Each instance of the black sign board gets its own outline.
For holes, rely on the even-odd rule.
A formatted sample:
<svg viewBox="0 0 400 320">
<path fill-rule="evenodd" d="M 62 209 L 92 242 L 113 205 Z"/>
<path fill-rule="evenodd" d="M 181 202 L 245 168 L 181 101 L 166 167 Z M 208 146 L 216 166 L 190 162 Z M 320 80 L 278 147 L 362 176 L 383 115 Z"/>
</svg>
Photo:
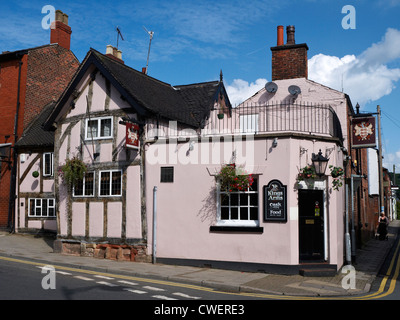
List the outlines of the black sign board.
<svg viewBox="0 0 400 320">
<path fill-rule="evenodd" d="M 263 187 L 264 203 L 264 221 L 269 222 L 287 222 L 287 186 L 283 185 L 279 180 L 271 180 L 268 185 Z"/>
</svg>

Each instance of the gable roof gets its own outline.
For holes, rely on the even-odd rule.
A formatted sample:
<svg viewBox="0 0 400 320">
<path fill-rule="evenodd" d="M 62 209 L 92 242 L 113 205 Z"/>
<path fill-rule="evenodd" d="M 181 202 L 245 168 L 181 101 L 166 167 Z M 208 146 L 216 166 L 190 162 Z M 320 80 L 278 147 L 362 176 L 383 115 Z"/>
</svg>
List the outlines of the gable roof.
<svg viewBox="0 0 400 320">
<path fill-rule="evenodd" d="M 74 78 L 58 101 L 54 110 L 50 115 L 45 127 L 49 128 L 56 119 L 61 110 L 78 83 L 92 64 L 102 73 L 120 93 L 137 113 L 143 116 L 157 116 L 171 120 L 176 120 L 182 123 L 196 128 L 204 126 L 204 120 L 208 115 L 213 106 L 214 101 L 218 100 L 218 94 L 223 91 L 227 106 L 231 106 L 222 81 L 216 81 L 175 87 L 167 83 L 160 81 L 134 69 L 91 48 L 77 72 Z"/>
</svg>

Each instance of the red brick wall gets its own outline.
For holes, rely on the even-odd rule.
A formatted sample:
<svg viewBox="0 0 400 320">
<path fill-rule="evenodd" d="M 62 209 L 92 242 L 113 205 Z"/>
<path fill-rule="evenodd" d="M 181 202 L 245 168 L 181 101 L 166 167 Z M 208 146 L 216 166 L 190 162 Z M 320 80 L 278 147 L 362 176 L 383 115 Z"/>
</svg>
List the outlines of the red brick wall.
<svg viewBox="0 0 400 320">
<path fill-rule="evenodd" d="M 51 31 L 50 39 L 50 43 L 57 43 L 61 46 L 70 51 L 71 32 L 72 34 L 71 27 L 64 23 L 59 21 L 54 21 L 54 26 L 52 26 Z"/>
<path fill-rule="evenodd" d="M 51 45 L 39 49 L 33 50 L 29 52 L 26 96 L 26 111 L 24 119 L 24 128 L 41 112 L 43 107 L 53 101 L 56 101 L 66 87 L 80 64 L 72 52 L 58 45 Z"/>
<path fill-rule="evenodd" d="M 308 48 L 306 44 L 299 44 L 297 45 L 287 45 L 279 46 L 271 48 L 272 54 L 272 81 L 277 80 L 300 78 L 308 78 L 308 67 L 307 52 Z"/>
<path fill-rule="evenodd" d="M 19 70 L 19 59 L 5 61 L 0 63 L 0 143 L 14 143 L 14 131 L 15 117 L 17 106 L 18 80 Z M 8 218 L 8 211 L 10 195 L 9 193 L 11 172 L 7 163 L 2 163 L 1 167 L 0 186 L 0 228 L 4 228 L 7 226 Z M 27 55 L 24 55 L 22 59 L 20 97 L 20 104 L 17 135 L 21 137 L 25 100 L 27 65 Z M 6 134 L 10 136 L 7 140 L 5 138 Z"/>
<path fill-rule="evenodd" d="M 20 106 L 18 126 L 18 137 L 21 137 L 23 131 L 29 124 L 41 111 L 47 104 L 54 100 L 57 100 L 64 90 L 79 66 L 79 62 L 72 52 L 58 45 L 50 45 L 30 50 L 28 54 L 23 56 L 23 61 L 21 77 Z M 7 142 L 14 143 L 14 123 L 17 101 L 18 77 L 18 60 L 0 62 L 0 144 L 5 142 L 4 135 L 11 135 Z M 1 168 L 0 189 L 0 229 L 7 227 L 8 217 L 10 178 L 11 173 L 8 165 L 3 163 Z"/>
</svg>

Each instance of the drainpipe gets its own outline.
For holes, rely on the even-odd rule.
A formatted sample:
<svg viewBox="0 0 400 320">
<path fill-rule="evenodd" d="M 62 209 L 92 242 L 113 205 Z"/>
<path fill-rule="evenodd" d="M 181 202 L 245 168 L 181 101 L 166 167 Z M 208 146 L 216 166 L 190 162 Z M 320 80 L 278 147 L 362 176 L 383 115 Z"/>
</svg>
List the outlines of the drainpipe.
<svg viewBox="0 0 400 320">
<path fill-rule="evenodd" d="M 19 65 L 18 78 L 17 101 L 16 112 L 15 116 L 14 129 L 14 137 L 13 156 L 11 173 L 10 182 L 9 199 L 8 222 L 8 227 L 10 233 L 14 232 L 14 216 L 15 204 L 16 196 L 15 198 L 16 182 L 17 156 L 15 145 L 18 139 L 18 122 L 19 118 L 20 100 L 20 95 L 21 75 L 22 63 L 23 65 L 22 59 L 23 55 L 20 55 Z"/>
<path fill-rule="evenodd" d="M 345 235 L 346 255 L 346 263 L 349 265 L 351 265 L 351 243 L 349 229 L 349 221 L 348 202 L 348 185 L 346 182 L 345 187 L 345 194 L 346 214 L 346 230 Z"/>
<path fill-rule="evenodd" d="M 152 263 L 155 264 L 156 262 L 156 239 L 157 221 L 157 186 L 154 186 L 153 191 L 153 251 L 152 249 L 153 254 L 152 259 Z"/>
</svg>

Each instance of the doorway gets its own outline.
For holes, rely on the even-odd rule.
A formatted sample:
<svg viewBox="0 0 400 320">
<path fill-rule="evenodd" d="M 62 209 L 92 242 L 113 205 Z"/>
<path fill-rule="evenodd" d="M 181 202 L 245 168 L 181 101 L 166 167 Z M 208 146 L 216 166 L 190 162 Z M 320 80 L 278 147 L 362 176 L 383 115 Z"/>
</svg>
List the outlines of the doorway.
<svg viewBox="0 0 400 320">
<path fill-rule="evenodd" d="M 324 259 L 324 199 L 322 190 L 299 190 L 298 196 L 299 214 L 299 255 L 300 261 L 323 261 Z"/>
</svg>

